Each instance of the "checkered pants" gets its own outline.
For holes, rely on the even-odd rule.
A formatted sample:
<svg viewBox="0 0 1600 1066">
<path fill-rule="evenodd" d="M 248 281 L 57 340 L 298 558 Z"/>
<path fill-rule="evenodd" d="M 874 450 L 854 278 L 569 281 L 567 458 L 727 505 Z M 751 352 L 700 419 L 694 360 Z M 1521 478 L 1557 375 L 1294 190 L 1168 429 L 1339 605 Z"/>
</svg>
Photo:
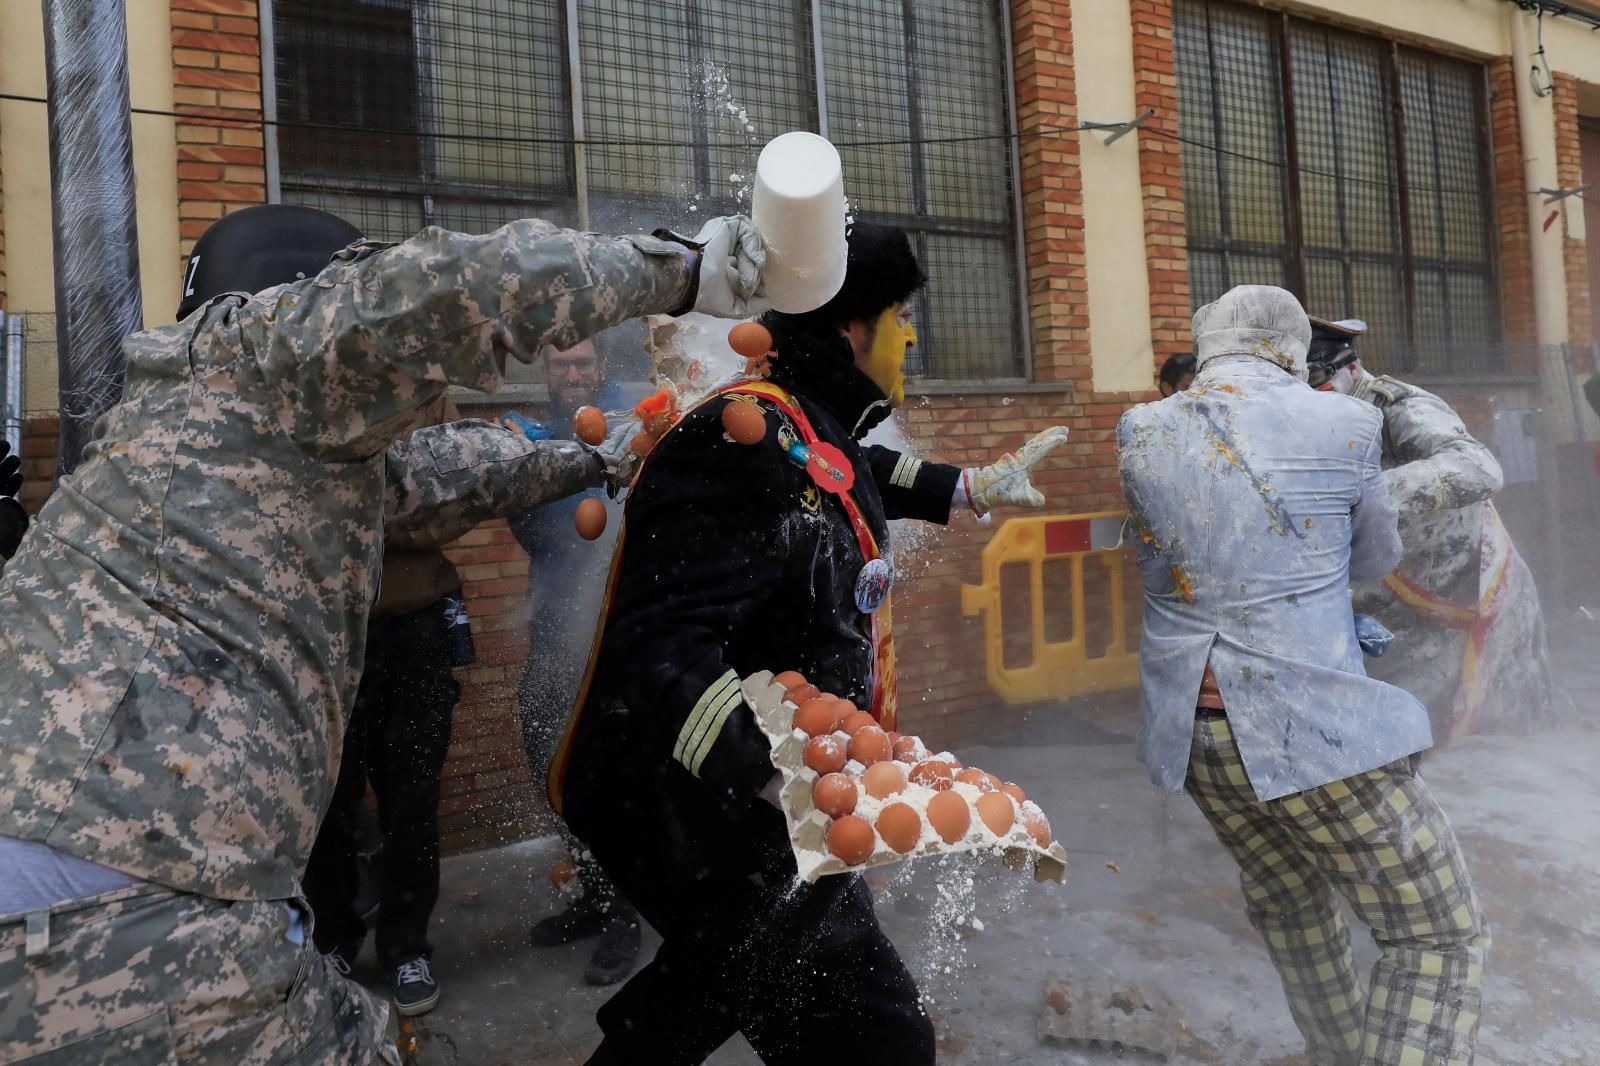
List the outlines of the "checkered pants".
<svg viewBox="0 0 1600 1066">
<path fill-rule="evenodd" d="M 1186 787 L 1239 867 L 1249 918 L 1266 943 L 1281 978 L 1295 1020 L 1315 1066 L 1471 1066 L 1481 1010 L 1481 977 L 1490 937 L 1450 824 L 1408 759 L 1344 780 L 1265 803 L 1256 799 L 1226 718 L 1197 716 Z M 1364 994 L 1355 967 L 1348 929 L 1336 904 L 1341 894 L 1371 930 L 1382 952 Z"/>
</svg>

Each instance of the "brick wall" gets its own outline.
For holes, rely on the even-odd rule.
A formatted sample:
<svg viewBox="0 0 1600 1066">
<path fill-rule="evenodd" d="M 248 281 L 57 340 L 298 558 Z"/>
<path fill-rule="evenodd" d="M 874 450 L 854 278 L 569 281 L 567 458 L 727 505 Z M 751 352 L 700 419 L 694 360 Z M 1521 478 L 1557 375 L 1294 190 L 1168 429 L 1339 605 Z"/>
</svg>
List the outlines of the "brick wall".
<svg viewBox="0 0 1600 1066">
<path fill-rule="evenodd" d="M 254 0 L 172 0 L 172 42 L 176 110 L 187 116 L 176 123 L 181 258 L 187 256 L 196 238 L 216 219 L 233 210 L 266 202 L 259 20 Z"/>
<path fill-rule="evenodd" d="M 1187 269 L 1181 146 L 1177 139 L 1179 106 L 1173 39 L 1172 0 L 1132 0 L 1137 113 L 1153 108 L 1156 113 L 1139 134 L 1141 180 L 1145 204 L 1145 228 L 1148 257 L 1153 340 L 1158 363 L 1168 355 L 1192 349 L 1190 290 Z"/>
<path fill-rule="evenodd" d="M 1582 150 L 1578 110 L 1578 81 L 1569 74 L 1556 74 L 1554 104 L 1556 126 L 1558 187 L 1567 189 L 1576 188 L 1584 182 Z M 1593 339 L 1593 321 L 1591 316 L 1588 255 L 1585 240 L 1574 239 L 1564 218 L 1564 274 L 1567 293 L 1569 340 L 1574 345 L 1591 343 Z M 1566 219 L 1583 212 L 1583 201 L 1574 199 L 1566 202 Z"/>
<path fill-rule="evenodd" d="M 1491 130 L 1502 286 L 1505 339 L 1512 344 L 1532 344 L 1536 339 L 1533 271 L 1524 173 L 1514 78 L 1521 75 L 1519 66 L 1509 57 L 1497 57 L 1489 66 Z"/>
</svg>

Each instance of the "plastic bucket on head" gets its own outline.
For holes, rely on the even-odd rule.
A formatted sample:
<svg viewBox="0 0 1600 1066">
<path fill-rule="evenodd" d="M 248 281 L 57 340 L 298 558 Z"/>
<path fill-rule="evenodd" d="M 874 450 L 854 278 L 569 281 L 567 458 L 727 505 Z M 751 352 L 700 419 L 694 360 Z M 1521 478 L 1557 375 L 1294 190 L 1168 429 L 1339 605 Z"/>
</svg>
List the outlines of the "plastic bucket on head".
<svg viewBox="0 0 1600 1066">
<path fill-rule="evenodd" d="M 828 302 L 843 286 L 847 265 L 846 210 L 840 158 L 835 148 L 822 136 L 798 130 L 776 138 L 767 144 L 758 159 L 753 192 L 752 220 L 766 247 L 767 259 L 763 273 L 768 301 L 776 311 L 794 314 L 809 312 Z"/>
</svg>

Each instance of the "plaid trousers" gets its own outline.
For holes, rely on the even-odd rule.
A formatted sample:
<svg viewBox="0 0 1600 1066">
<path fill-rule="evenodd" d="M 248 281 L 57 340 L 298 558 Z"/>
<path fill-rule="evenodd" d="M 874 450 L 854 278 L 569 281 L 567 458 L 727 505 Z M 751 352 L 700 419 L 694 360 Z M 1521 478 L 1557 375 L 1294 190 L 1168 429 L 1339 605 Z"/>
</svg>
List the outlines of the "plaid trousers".
<svg viewBox="0 0 1600 1066">
<path fill-rule="evenodd" d="M 1471 1066 L 1480 1018 L 1482 970 L 1490 938 L 1451 826 L 1408 758 L 1363 774 L 1265 803 L 1256 799 L 1226 717 L 1197 716 L 1186 787 L 1239 867 L 1249 919 L 1264 940 L 1282 980 L 1295 1022 L 1307 1041 L 1307 1054 L 1316 1066 Z M 1336 904 L 1341 894 L 1371 931 L 1381 950 L 1365 992 L 1355 967 L 1349 931 Z"/>
</svg>

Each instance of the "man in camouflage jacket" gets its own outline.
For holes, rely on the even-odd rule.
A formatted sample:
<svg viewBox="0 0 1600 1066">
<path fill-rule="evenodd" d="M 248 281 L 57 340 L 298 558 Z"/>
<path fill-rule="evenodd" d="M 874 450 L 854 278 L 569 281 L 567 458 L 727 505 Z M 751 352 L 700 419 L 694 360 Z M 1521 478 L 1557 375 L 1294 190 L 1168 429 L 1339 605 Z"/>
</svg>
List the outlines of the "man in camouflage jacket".
<svg viewBox="0 0 1600 1066">
<path fill-rule="evenodd" d="M 1357 320 L 1335 322 L 1313 319 L 1313 339 L 1308 359 L 1312 384 L 1327 391 L 1338 391 L 1370 402 L 1383 413 L 1383 464 L 1388 492 L 1399 510 L 1404 556 L 1392 576 L 1355 587 L 1354 610 L 1373 616 L 1396 635 L 1390 653 L 1367 664 L 1370 675 L 1408 690 L 1427 706 L 1439 742 L 1477 731 L 1525 733 L 1550 723 L 1562 698 L 1553 684 L 1543 617 L 1533 576 L 1507 536 L 1490 499 L 1502 488 L 1502 470 L 1492 450 L 1471 436 L 1455 411 L 1442 398 L 1389 376 L 1375 376 L 1361 367 L 1355 341 L 1367 327 Z M 1482 646 L 1469 655 L 1470 639 Z"/>
<path fill-rule="evenodd" d="M 332 786 L 344 723 L 361 673 L 364 636 L 387 532 L 519 511 L 601 481 L 605 462 L 575 442 L 528 442 L 481 422 L 435 427 L 394 443 L 449 383 L 490 391 L 500 384 L 506 352 L 528 360 L 548 342 L 564 347 L 628 317 L 661 312 L 747 313 L 759 286 L 760 247 L 743 219 L 714 220 L 695 242 L 580 234 L 528 219 L 476 237 L 431 228 L 395 247 L 350 240 L 338 220 L 306 208 L 270 206 L 230 215 L 194 251 L 182 321 L 128 337 L 126 395 L 101 421 L 77 471 L 63 480 L 0 577 L 0 860 L 41 876 L 9 883 L 0 921 L 0 1058 L 53 1053 L 74 1061 L 353 1062 L 393 1056 L 383 1039 L 386 1012 L 325 965 L 306 932 L 297 884 Z M 201 277 L 227 262 L 236 281 L 208 300 Z"/>
</svg>

